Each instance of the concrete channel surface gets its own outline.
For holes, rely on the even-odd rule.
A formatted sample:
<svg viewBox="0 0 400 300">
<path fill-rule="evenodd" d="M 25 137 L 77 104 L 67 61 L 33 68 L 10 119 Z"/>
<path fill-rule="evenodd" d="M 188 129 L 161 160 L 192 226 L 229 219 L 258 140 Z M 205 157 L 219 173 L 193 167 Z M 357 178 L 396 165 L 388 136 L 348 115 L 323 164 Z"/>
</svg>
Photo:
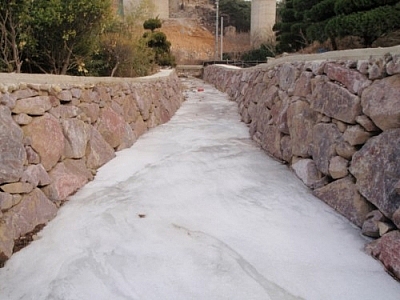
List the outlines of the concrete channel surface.
<svg viewBox="0 0 400 300">
<path fill-rule="evenodd" d="M 229 101 L 226 95 L 196 79 L 184 79 L 187 100 L 169 123 L 160 126 L 143 135 L 131 148 L 119 152 L 116 158 L 100 169 L 95 179 L 74 195 L 39 235 L 37 240 L 13 256 L 0 271 L 0 300 L 32 299 L 93 300 L 125 299 L 217 300 L 296 299 L 319 300 L 400 299 L 400 284 L 386 274 L 381 264 L 362 251 L 367 239 L 361 236 L 359 230 L 311 194 L 287 167 L 271 159 L 250 140 L 247 127 L 240 121 L 235 103 Z"/>
</svg>

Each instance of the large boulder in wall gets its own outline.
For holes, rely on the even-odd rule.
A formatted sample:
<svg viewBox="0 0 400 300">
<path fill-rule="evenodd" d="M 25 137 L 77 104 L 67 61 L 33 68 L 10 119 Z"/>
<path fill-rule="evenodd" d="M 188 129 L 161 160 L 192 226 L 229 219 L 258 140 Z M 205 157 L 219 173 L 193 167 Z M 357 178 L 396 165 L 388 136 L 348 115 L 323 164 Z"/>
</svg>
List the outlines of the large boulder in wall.
<svg viewBox="0 0 400 300">
<path fill-rule="evenodd" d="M 366 246 L 366 251 L 373 256 L 381 261 L 385 267 L 387 271 L 400 280 L 400 231 L 391 231 L 379 239 L 372 242 Z"/>
<path fill-rule="evenodd" d="M 354 154 L 351 164 L 350 171 L 357 179 L 356 184 L 359 191 L 365 197 L 389 218 L 391 218 L 393 214 L 400 206 L 400 194 L 396 191 L 396 186 L 400 180 L 400 129 L 394 129 L 383 132 L 379 135 L 368 140 L 362 148 Z"/>
<path fill-rule="evenodd" d="M 315 87 L 311 97 L 311 108 L 328 116 L 347 123 L 354 124 L 357 116 L 361 115 L 361 101 L 359 97 L 351 93 L 346 89 L 332 82 L 326 81 L 322 78 L 313 79 Z"/>
<path fill-rule="evenodd" d="M 400 127 L 400 75 L 395 75 L 376 81 L 363 92 L 361 100 L 363 112 L 371 118 L 372 120 L 380 129 L 385 130 Z"/>
<path fill-rule="evenodd" d="M 363 197 L 359 193 L 356 186 L 349 176 L 335 181 L 321 188 L 314 190 L 314 194 L 356 225 L 360 227 L 362 226 L 368 213 L 373 210 L 373 206 Z"/>
<path fill-rule="evenodd" d="M 88 169 L 95 170 L 97 169 L 116 156 L 113 148 L 106 142 L 102 136 L 94 127 L 90 127 L 89 139 L 86 150 L 86 165 Z"/>
<path fill-rule="evenodd" d="M 63 155 L 67 158 L 81 158 L 85 155 L 86 151 L 86 147 L 89 139 L 90 133 L 90 126 L 82 121 L 77 119 L 67 119 L 61 121 L 61 123 L 65 138 L 65 146 Z"/>
<path fill-rule="evenodd" d="M 114 149 L 118 147 L 121 143 L 125 134 L 125 121 L 123 117 L 116 112 L 110 107 L 106 107 L 101 109 L 100 115 L 97 124 L 97 129 L 103 137 L 106 142 Z"/>
<path fill-rule="evenodd" d="M 20 202 L 9 210 L 3 215 L 2 222 L 0 222 L 0 262 L 4 261 L 12 255 L 14 240 L 34 230 L 37 225 L 46 224 L 52 219 L 54 218 L 58 210 L 56 205 L 50 201 L 40 189 L 36 188 L 30 193 L 23 196 Z"/>
<path fill-rule="evenodd" d="M 313 129 L 313 139 L 312 146 L 310 147 L 312 157 L 317 167 L 323 174 L 328 175 L 329 173 L 329 165 L 330 161 L 336 154 L 336 146 L 340 143 L 342 139 L 342 135 L 336 125 L 331 123 L 330 124 L 320 123 L 315 125 Z"/>
<path fill-rule="evenodd" d="M 281 141 L 281 139 L 283 135 L 280 131 L 278 127 L 273 125 L 269 125 L 267 126 L 266 126 L 265 130 L 262 134 L 260 139 L 261 141 L 261 147 L 265 150 L 272 156 L 279 160 L 282 160 Z"/>
<path fill-rule="evenodd" d="M 23 133 L 21 129 L 14 121 L 11 116 L 11 112 L 9 108 L 4 106 L 0 106 L 0 184 L 8 182 L 16 182 L 22 175 L 24 162 L 26 159 L 26 152 L 23 143 Z"/>
<path fill-rule="evenodd" d="M 51 183 L 43 188 L 44 192 L 50 200 L 55 201 L 61 201 L 66 200 L 67 197 L 75 192 L 80 188 L 86 184 L 92 177 L 91 172 L 87 169 L 84 160 L 77 160 L 67 159 L 62 162 L 58 163 L 49 173 L 51 179 Z"/>
<path fill-rule="evenodd" d="M 47 113 L 42 116 L 35 118 L 30 124 L 26 125 L 23 129 L 26 136 L 30 137 L 32 142 L 31 147 L 39 154 L 42 164 L 46 171 L 49 171 L 52 167 L 56 165 L 64 151 L 64 137 L 62 128 L 59 122 L 55 117 L 48 113 Z"/>
<path fill-rule="evenodd" d="M 296 101 L 290 105 L 287 112 L 287 116 L 289 131 L 292 141 L 292 151 L 293 155 L 300 156 L 305 158 L 310 156 L 310 145 L 312 144 L 313 136 L 313 128 L 317 120 L 318 114 L 310 108 L 310 106 L 307 102 L 303 101 Z"/>
</svg>

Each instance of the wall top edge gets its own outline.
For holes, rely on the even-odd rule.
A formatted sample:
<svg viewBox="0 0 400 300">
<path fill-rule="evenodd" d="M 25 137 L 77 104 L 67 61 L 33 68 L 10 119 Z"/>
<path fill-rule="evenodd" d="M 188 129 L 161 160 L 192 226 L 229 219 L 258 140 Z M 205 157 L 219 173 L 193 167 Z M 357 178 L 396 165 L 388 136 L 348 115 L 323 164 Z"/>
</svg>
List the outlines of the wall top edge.
<svg viewBox="0 0 400 300">
<path fill-rule="evenodd" d="M 315 54 L 304 54 L 288 55 L 284 56 L 274 59 L 269 59 L 268 63 L 262 65 L 270 67 L 287 62 L 317 61 L 330 60 L 365 60 L 376 57 L 376 58 L 385 56 L 387 54 L 396 55 L 400 55 L 400 44 L 399 46 L 387 47 L 356 49 L 347 50 L 331 51 L 323 53 Z"/>
<path fill-rule="evenodd" d="M 369 59 L 375 57 L 381 57 L 389 53 L 393 55 L 400 54 L 400 46 L 393 46 L 395 47 L 380 48 L 372 48 L 358 49 L 346 50 L 332 51 L 321 53 L 313 54 L 288 55 L 275 59 L 271 60 L 271 63 L 276 63 L 300 61 L 323 60 L 333 59 L 360 60 Z"/>
<path fill-rule="evenodd" d="M 337 60 L 351 60 L 355 61 L 360 60 L 367 60 L 375 58 L 381 58 L 388 54 L 393 55 L 400 55 L 400 45 L 398 46 L 382 48 L 373 48 L 331 51 L 323 53 L 315 54 L 290 54 L 276 58 L 268 58 L 268 63 L 260 64 L 254 67 L 248 69 L 260 68 L 264 68 L 268 69 L 284 63 L 306 62 L 309 61 L 325 61 L 330 60 L 332 61 Z M 218 67 L 228 68 L 233 69 L 237 69 L 230 66 L 220 64 Z"/>
<path fill-rule="evenodd" d="M 169 69 L 167 70 L 162 70 L 155 74 L 149 76 L 143 77 L 130 78 L 124 77 L 90 77 L 80 76 L 58 75 L 43 74 L 13 73 L 0 73 L 0 86 L 18 85 L 27 83 L 32 84 L 46 84 L 83 86 L 88 85 L 106 84 L 129 83 L 147 82 L 156 80 L 170 76 L 174 71 L 174 69 Z"/>
</svg>

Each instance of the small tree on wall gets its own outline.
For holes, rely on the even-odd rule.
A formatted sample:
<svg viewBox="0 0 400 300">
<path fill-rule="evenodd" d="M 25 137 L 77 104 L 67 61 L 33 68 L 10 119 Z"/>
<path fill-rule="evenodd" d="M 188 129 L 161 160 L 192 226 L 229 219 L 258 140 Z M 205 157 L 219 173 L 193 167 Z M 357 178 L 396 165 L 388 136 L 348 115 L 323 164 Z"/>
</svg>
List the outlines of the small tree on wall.
<svg viewBox="0 0 400 300">
<path fill-rule="evenodd" d="M 161 28 L 162 26 L 161 20 L 157 17 L 155 18 L 151 18 L 147 20 L 144 21 L 143 25 L 144 29 L 149 30 L 151 30 L 152 34 L 155 30 L 156 29 Z"/>
<path fill-rule="evenodd" d="M 143 33 L 143 38 L 145 42 L 149 48 L 153 49 L 155 56 L 155 61 L 158 65 L 165 66 L 175 66 L 175 57 L 172 55 L 170 50 L 171 44 L 167 39 L 166 34 L 160 31 L 155 31 L 155 29 L 161 28 L 162 24 L 158 17 L 156 18 L 146 20 L 143 24 L 144 29 L 151 31 Z"/>
</svg>

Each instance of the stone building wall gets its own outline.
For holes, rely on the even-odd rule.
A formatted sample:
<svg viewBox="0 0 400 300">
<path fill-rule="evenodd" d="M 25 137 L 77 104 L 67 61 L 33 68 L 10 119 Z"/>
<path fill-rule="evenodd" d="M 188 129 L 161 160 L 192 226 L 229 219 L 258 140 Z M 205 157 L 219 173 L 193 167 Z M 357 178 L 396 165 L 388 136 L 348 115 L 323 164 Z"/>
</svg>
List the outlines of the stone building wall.
<svg viewBox="0 0 400 300">
<path fill-rule="evenodd" d="M 179 80 L 175 72 L 170 71 L 163 76 L 138 79 L 100 79 L 65 76 L 47 76 L 20 74 L 0 74 L 0 264 L 13 254 L 14 241 L 32 231 L 38 226 L 45 224 L 55 216 L 58 208 L 67 198 L 94 177 L 97 169 L 115 156 L 115 151 L 130 147 L 139 136 L 151 128 L 168 121 L 182 103 L 183 98 Z M 21 77 L 28 83 L 21 83 Z"/>
<path fill-rule="evenodd" d="M 269 155 L 287 164 L 308 187 L 313 190 L 314 194 L 362 229 L 363 234 L 377 239 L 366 246 L 366 251 L 381 260 L 389 272 L 400 279 L 400 60 L 400 48 L 393 53 L 361 59 L 351 58 L 322 59 L 307 61 L 298 61 L 299 57 L 292 57 L 251 69 L 236 69 L 219 66 L 209 66 L 204 71 L 204 79 L 228 94 L 238 105 L 242 120 L 249 126 L 251 136 Z"/>
<path fill-rule="evenodd" d="M 153 16 L 151 17 L 158 17 L 161 19 L 168 19 L 170 14 L 169 9 L 170 5 L 169 0 L 150 0 L 150 4 L 151 3 L 153 8 L 154 8 Z M 123 0 L 123 5 L 125 12 L 129 12 L 130 11 L 136 7 L 138 7 L 143 0 Z"/>
<path fill-rule="evenodd" d="M 251 42 L 253 46 L 258 47 L 264 43 L 275 43 L 275 34 L 273 31 L 273 27 L 276 21 L 276 0 L 251 0 Z"/>
</svg>

